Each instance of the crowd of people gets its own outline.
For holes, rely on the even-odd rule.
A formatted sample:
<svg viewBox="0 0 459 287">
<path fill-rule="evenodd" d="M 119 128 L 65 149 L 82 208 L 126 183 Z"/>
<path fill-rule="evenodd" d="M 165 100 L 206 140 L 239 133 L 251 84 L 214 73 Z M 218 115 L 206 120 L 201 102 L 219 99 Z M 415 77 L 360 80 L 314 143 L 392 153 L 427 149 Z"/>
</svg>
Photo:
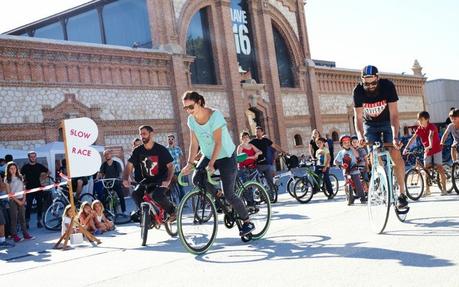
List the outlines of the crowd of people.
<svg viewBox="0 0 459 287">
<path fill-rule="evenodd" d="M 146 194 L 155 201 L 167 212 L 167 220 L 176 221 L 176 207 L 167 194 L 180 173 L 187 175 L 193 173 L 192 181 L 196 185 L 200 185 L 207 169 L 209 173 L 220 172 L 222 194 L 244 222 L 239 235 L 244 236 L 256 228 L 250 219 L 247 207 L 234 191 L 235 181 L 238 175 L 244 178 L 247 169 L 258 169 L 265 177 L 269 185 L 273 187 L 276 153 L 287 154 L 284 150 L 267 136 L 262 126 L 257 126 L 254 139 L 247 130 L 240 134 L 240 144 L 236 146 L 228 130 L 227 122 L 220 111 L 206 106 L 204 97 L 197 92 L 188 91 L 182 97 L 183 109 L 188 115 L 187 121 L 190 137 L 189 151 L 185 162 L 184 152 L 177 146 L 175 134 L 168 135 L 167 147 L 155 141 L 155 133 L 152 126 L 144 125 L 139 127 L 139 137 L 132 142 L 133 150 L 123 171 L 121 165 L 113 159 L 112 150 L 107 150 L 103 152 L 104 161 L 95 179 L 112 178 L 122 179 L 122 185 L 116 181 L 114 188 L 120 200 L 122 213 L 127 211 L 122 187 L 130 189 L 132 181 L 145 183 L 146 189 L 134 189 L 132 197 L 138 209 Z M 451 109 L 449 116 L 450 122 L 441 138 L 435 125 L 429 122 L 429 112 L 423 111 L 418 114 L 418 127 L 404 148 L 399 136 L 398 97 L 394 84 L 389 80 L 379 78 L 377 67 L 367 66 L 362 70 L 361 79 L 353 91 L 354 113 L 356 136 L 344 135 L 339 138 L 340 149 L 335 156 L 334 143 L 327 134 L 324 138 L 318 130 L 314 128 L 308 147 L 309 154 L 314 161 L 314 171 L 324 183 L 331 200 L 333 198 L 332 185 L 329 178 L 330 168 L 335 165 L 342 169 L 343 173 L 350 176 L 355 185 L 356 193 L 362 204 L 368 200 L 363 182 L 368 182 L 371 162 L 367 159 L 372 143 L 379 142 L 393 145 L 389 150 L 395 165 L 395 174 L 400 187 L 398 205 L 402 208 L 407 206 L 404 181 L 405 166 L 400 149 L 405 155 L 418 136 L 424 148 L 424 163 L 426 168 L 433 165 L 438 168 L 443 183 L 446 175 L 442 169 L 442 147 L 449 135 L 453 137 L 451 152 L 452 159 L 457 161 L 457 150 L 459 139 L 459 109 Z M 48 169 L 36 161 L 36 152 L 28 152 L 28 163 L 19 169 L 12 157 L 5 157 L 6 163 L 1 169 L 0 195 L 7 195 L 0 202 L 0 245 L 8 247 L 14 245 L 4 239 L 9 235 L 14 242 L 35 238 L 28 232 L 33 200 L 37 203 L 37 228 L 42 228 L 43 192 L 23 194 L 23 190 L 42 186 L 40 179 L 49 175 Z M 78 214 L 67 205 L 62 220 L 62 234 L 71 228 L 71 233 L 78 233 L 83 228 L 96 235 L 115 229 L 114 223 L 105 217 L 103 199 L 90 202 L 82 202 Z M 84 177 L 71 180 L 78 198 L 87 181 Z M 236 155 L 244 152 L 248 156 L 243 162 L 236 164 Z M 185 192 L 180 186 L 176 191 L 180 200 Z M 65 173 L 67 164 L 63 160 L 60 172 Z M 70 226 L 73 219 L 78 221 L 80 227 Z M 22 234 L 22 239 L 17 232 L 18 223 Z M 447 194 L 443 188 L 441 194 Z"/>
</svg>

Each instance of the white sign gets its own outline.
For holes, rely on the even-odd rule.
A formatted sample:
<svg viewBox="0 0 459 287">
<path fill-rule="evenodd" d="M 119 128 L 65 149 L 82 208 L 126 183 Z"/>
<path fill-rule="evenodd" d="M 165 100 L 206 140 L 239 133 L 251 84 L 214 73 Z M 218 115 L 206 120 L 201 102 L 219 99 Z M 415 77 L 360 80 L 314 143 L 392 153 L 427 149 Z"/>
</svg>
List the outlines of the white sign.
<svg viewBox="0 0 459 287">
<path fill-rule="evenodd" d="M 64 120 L 65 140 L 65 148 L 68 160 L 67 163 L 67 169 L 70 173 L 68 176 L 72 177 L 89 176 L 99 171 L 101 164 L 101 157 L 97 150 L 90 146 L 97 140 L 98 134 L 98 129 L 95 122 L 89 118 L 83 117 L 85 118 L 80 118 Z"/>
<path fill-rule="evenodd" d="M 233 24 L 233 33 L 235 38 L 236 50 L 237 54 L 251 55 L 251 47 L 250 40 L 248 36 L 249 32 L 246 11 L 239 9 L 231 9 L 231 16 Z"/>
</svg>

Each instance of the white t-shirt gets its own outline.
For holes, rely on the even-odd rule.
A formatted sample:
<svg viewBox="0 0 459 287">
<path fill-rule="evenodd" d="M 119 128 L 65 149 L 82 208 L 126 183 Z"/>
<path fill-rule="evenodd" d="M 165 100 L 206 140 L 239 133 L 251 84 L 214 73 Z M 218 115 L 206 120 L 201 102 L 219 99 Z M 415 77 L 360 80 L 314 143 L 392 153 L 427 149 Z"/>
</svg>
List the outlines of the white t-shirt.
<svg viewBox="0 0 459 287">
<path fill-rule="evenodd" d="M 446 132 L 452 133 L 451 134 L 453 138 L 454 143 L 459 143 L 459 129 L 456 129 L 453 123 L 452 123 L 448 125 Z"/>
<path fill-rule="evenodd" d="M 11 182 L 9 184 L 11 192 L 15 193 L 15 197 L 19 200 L 23 199 L 24 195 L 25 194 L 21 193 L 24 189 L 24 185 L 23 183 L 18 177 L 14 176 L 11 178 Z"/>
<path fill-rule="evenodd" d="M 66 231 L 66 224 L 70 225 L 71 221 L 71 218 L 69 217 L 63 217 L 62 225 L 61 230 L 61 235 L 63 235 Z M 69 228 L 73 228 L 70 226 L 69 226 Z"/>
</svg>

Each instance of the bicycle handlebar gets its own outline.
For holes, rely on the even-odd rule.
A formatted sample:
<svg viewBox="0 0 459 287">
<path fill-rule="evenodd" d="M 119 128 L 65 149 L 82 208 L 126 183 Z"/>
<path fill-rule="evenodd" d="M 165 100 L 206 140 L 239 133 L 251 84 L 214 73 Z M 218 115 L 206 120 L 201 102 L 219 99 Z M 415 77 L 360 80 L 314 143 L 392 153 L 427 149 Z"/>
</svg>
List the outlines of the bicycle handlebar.
<svg viewBox="0 0 459 287">
<path fill-rule="evenodd" d="M 181 171 L 177 177 L 178 184 L 185 187 L 186 186 L 188 186 L 189 185 L 182 181 L 184 175 L 183 174 Z M 207 173 L 207 177 L 208 181 L 210 184 L 214 185 L 218 184 L 218 182 L 212 179 L 212 174 L 207 170 L 206 169 Z M 192 169 L 194 170 L 197 168 L 195 167 Z"/>
</svg>

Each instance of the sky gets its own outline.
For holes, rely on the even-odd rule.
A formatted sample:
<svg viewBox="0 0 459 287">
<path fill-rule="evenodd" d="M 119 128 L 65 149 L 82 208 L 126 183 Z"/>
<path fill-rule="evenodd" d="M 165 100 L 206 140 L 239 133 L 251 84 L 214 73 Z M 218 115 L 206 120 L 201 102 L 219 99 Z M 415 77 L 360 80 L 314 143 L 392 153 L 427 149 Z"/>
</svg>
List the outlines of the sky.
<svg viewBox="0 0 459 287">
<path fill-rule="evenodd" d="M 459 0 L 311 0 L 307 0 L 305 8 L 311 54 L 313 59 L 336 61 L 337 67 L 353 69 L 360 69 L 364 66 L 370 64 L 375 65 L 383 72 L 412 74 L 411 68 L 416 58 L 419 62 L 428 80 L 442 78 L 459 80 L 459 37 L 457 33 L 459 26 Z M 4 32 L 87 2 L 89 0 L 2 0 L 2 7 L 0 11 L 0 33 Z"/>
</svg>

